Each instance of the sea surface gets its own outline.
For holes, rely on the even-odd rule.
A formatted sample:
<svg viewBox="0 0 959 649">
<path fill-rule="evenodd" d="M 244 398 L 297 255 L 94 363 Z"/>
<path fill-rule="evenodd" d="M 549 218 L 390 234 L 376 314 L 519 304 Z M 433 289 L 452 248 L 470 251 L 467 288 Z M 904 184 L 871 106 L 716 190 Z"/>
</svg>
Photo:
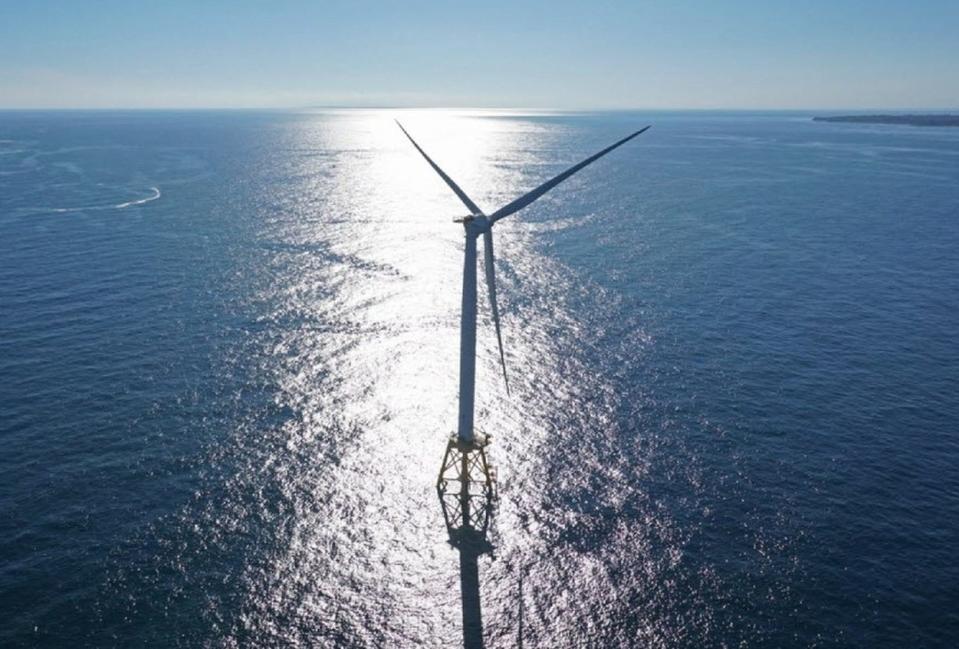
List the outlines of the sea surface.
<svg viewBox="0 0 959 649">
<path fill-rule="evenodd" d="M 496 226 L 500 307 L 512 395 L 506 395 L 481 277 L 476 426 L 494 436 L 489 452 L 500 476 L 493 553 L 479 561 L 485 643 L 489 647 L 956 647 L 959 632 L 959 129 L 816 123 L 806 113 L 581 113 L 365 111 L 272 112 L 0 112 L 0 647 L 453 647 L 462 644 L 458 554 L 449 544 L 434 487 L 440 459 L 456 418 L 462 228 L 451 221 L 466 210 L 395 127 L 394 116 L 483 209 L 492 211 L 577 161 L 647 123 L 651 129 Z"/>
</svg>

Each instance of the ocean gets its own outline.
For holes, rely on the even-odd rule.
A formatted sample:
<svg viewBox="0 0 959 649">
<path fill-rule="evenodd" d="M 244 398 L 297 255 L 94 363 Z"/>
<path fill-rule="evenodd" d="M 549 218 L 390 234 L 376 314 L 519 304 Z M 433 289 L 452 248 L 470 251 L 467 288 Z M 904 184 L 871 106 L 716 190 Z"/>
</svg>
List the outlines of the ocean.
<svg viewBox="0 0 959 649">
<path fill-rule="evenodd" d="M 0 111 L 0 645 L 7 647 L 433 647 L 462 645 L 458 554 L 449 544 L 434 486 L 446 440 L 456 424 L 462 228 L 451 221 L 466 211 L 393 124 L 394 116 L 485 211 L 494 210 L 584 157 L 648 123 L 651 129 L 496 226 L 498 294 L 512 395 L 505 394 L 481 272 L 476 427 L 492 435 L 499 494 L 492 539 L 496 551 L 478 560 L 486 647 L 955 647 L 959 634 L 959 129 L 812 122 L 809 113 L 713 112 L 299 111 Z"/>
</svg>

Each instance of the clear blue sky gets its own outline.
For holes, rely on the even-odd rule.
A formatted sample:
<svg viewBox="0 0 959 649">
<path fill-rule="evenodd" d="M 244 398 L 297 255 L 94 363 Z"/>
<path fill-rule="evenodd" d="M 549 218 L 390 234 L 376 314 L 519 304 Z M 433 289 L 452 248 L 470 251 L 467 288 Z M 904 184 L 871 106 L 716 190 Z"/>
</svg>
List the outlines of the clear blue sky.
<svg viewBox="0 0 959 649">
<path fill-rule="evenodd" d="M 702 1 L 540 2 L 255 2 L 211 0 L 141 2 L 0 0 L 0 107 L 293 107 L 314 105 L 530 107 L 568 109 L 611 108 L 959 108 L 959 0 L 766 2 L 759 0 Z"/>
</svg>

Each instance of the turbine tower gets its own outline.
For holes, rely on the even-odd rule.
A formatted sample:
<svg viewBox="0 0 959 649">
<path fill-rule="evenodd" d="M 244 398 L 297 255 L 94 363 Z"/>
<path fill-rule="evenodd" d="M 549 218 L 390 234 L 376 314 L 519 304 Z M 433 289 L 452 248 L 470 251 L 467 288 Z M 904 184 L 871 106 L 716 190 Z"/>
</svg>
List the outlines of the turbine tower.
<svg viewBox="0 0 959 649">
<path fill-rule="evenodd" d="M 465 244 L 461 314 L 459 411 L 457 431 L 448 441 L 437 484 L 437 488 L 451 544 L 460 551 L 463 606 L 464 639 L 467 647 L 483 647 L 478 587 L 477 556 L 493 550 L 487 537 L 495 495 L 495 474 L 487 459 L 485 449 L 492 438 L 474 429 L 475 365 L 477 313 L 477 241 L 482 235 L 486 281 L 504 380 L 509 395 L 509 388 L 496 295 L 494 250 L 492 228 L 500 220 L 528 206 L 548 191 L 593 162 L 651 128 L 646 126 L 593 155 L 487 216 L 466 194 L 421 148 L 397 120 L 399 127 L 417 150 L 469 210 L 469 214 L 453 221 L 462 224 L 465 232 Z"/>
</svg>

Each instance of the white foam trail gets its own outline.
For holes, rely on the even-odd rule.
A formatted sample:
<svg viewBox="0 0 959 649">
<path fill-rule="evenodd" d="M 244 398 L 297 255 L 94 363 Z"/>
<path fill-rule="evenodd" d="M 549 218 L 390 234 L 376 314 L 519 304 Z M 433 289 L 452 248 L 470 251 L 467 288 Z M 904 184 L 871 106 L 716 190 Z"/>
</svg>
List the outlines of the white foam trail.
<svg viewBox="0 0 959 649">
<path fill-rule="evenodd" d="M 122 209 L 133 206 L 140 205 L 159 199 L 161 195 L 159 188 L 154 186 L 149 188 L 153 191 L 153 195 L 145 198 L 125 202 L 117 204 L 75 207 L 57 208 L 26 208 L 26 212 L 31 213 L 31 212 L 66 213 L 82 211 L 97 211 L 118 209 Z"/>
<path fill-rule="evenodd" d="M 151 187 L 154 195 L 146 198 L 117 204 L 113 206 L 116 209 L 122 209 L 128 207 L 142 204 L 156 200 L 160 198 L 161 194 L 160 190 L 156 187 Z"/>
</svg>

